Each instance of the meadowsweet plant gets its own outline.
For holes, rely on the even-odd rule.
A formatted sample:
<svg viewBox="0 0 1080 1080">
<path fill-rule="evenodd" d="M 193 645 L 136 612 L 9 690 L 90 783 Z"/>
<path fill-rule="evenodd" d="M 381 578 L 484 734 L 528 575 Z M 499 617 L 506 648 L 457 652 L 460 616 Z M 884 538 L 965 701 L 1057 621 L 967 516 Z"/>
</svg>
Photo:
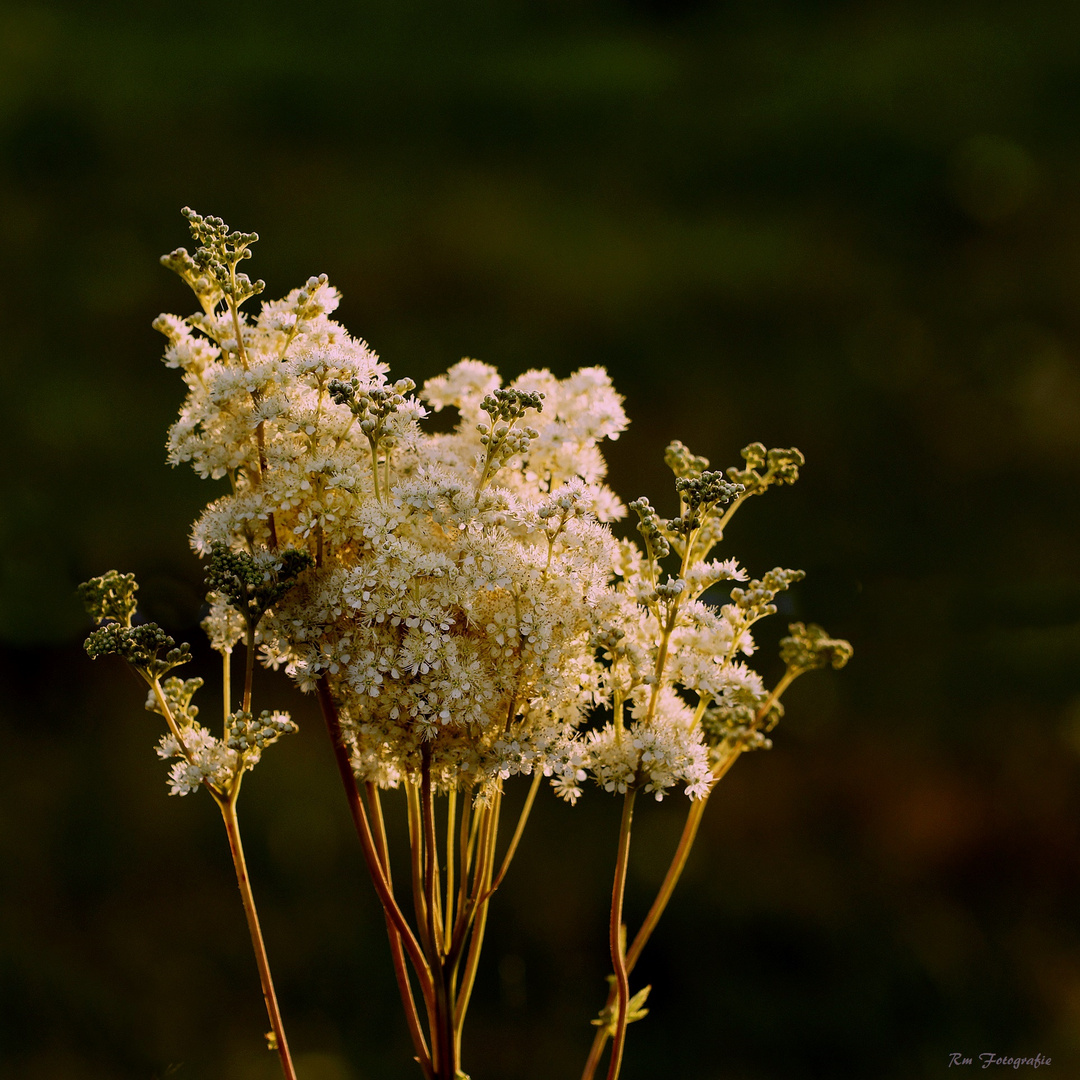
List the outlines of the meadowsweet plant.
<svg viewBox="0 0 1080 1080">
<path fill-rule="evenodd" d="M 360 845 L 384 913 L 397 983 L 417 1061 L 427 1080 L 462 1080 L 462 1035 L 493 895 L 508 871 L 541 783 L 572 804 L 592 782 L 622 799 L 608 942 L 614 972 L 582 1077 L 593 1077 L 610 1042 L 607 1078 L 619 1074 L 628 1024 L 644 1015 L 648 987 L 631 994 L 629 976 L 681 875 L 711 789 L 743 752 L 768 746 L 787 686 L 808 669 L 845 664 L 851 647 L 815 626 L 793 625 L 781 648 L 786 673 L 771 690 L 743 660 L 754 652 L 752 629 L 802 573 L 778 568 L 753 581 L 734 560 L 711 558 L 734 512 L 753 496 L 798 479 L 799 451 L 747 446 L 741 465 L 719 473 L 677 441 L 667 448 L 680 509 L 666 520 L 643 497 L 630 504 L 641 541 L 616 540 L 610 525 L 628 513 L 606 484 L 601 444 L 627 427 L 621 400 L 602 368 L 585 368 L 565 379 L 532 370 L 505 386 L 490 365 L 465 359 L 419 389 L 408 377 L 391 381 L 386 364 L 330 318 L 339 297 L 323 275 L 252 313 L 241 306 L 264 288 L 239 271 L 257 237 L 185 209 L 197 249 L 179 249 L 162 260 L 193 289 L 201 310 L 187 318 L 163 314 L 155 324 L 167 338 L 165 363 L 181 370 L 188 394 L 168 438 L 169 460 L 228 485 L 193 525 L 192 547 L 208 561 L 208 632 L 226 673 L 221 738 L 198 725 L 192 699 L 200 680 L 160 679 L 188 655 L 155 626 L 134 623 L 134 581 L 114 572 L 83 587 L 99 626 L 87 643 L 91 655 L 119 652 L 142 674 L 169 729 L 157 752 L 174 761 L 168 783 L 176 795 L 205 787 L 223 809 L 276 1044 L 286 1077 L 294 1076 L 239 845 L 235 808 L 241 777 L 293 722 L 279 712 L 252 717 L 253 662 L 284 670 L 302 690 L 317 694 Z M 635 798 L 681 792 L 688 798 L 688 819 L 660 893 L 628 948 L 622 910 Z M 384 792 L 401 791 L 409 837 L 409 883 L 394 880 L 384 820 Z M 504 786 L 516 776 L 528 778 L 528 793 L 508 841 L 499 842 Z M 244 688 L 236 711 L 229 680 L 233 648 L 244 643 Z M 456 410 L 457 426 L 445 434 L 423 430 L 429 411 Z"/>
<path fill-rule="evenodd" d="M 235 606 L 205 624 L 212 643 L 224 659 L 224 715 L 222 736 L 216 736 L 198 722 L 192 699 L 204 680 L 163 676 L 190 661 L 190 645 L 177 642 L 153 622 L 134 623 L 137 613 L 135 578 L 113 571 L 80 585 L 80 595 L 98 627 L 87 637 L 86 650 L 91 658 L 114 654 L 122 657 L 149 686 L 146 708 L 163 716 L 168 729 L 156 748 L 159 758 L 174 761 L 167 776 L 171 795 L 185 795 L 205 787 L 222 814 L 257 964 L 271 1029 L 266 1036 L 268 1046 L 278 1051 L 286 1080 L 296 1080 L 247 870 L 236 808 L 244 775 L 257 764 L 264 749 L 297 728 L 286 713 L 265 711 L 256 719 L 251 713 L 253 638 L 268 601 L 290 588 L 296 571 L 308 562 L 306 553 L 294 551 L 258 564 L 249 553 L 234 554 L 218 547 L 210 561 L 208 580 L 220 586 Z M 248 648 L 241 709 L 232 712 L 231 653 L 235 642 L 246 635 Z"/>
</svg>

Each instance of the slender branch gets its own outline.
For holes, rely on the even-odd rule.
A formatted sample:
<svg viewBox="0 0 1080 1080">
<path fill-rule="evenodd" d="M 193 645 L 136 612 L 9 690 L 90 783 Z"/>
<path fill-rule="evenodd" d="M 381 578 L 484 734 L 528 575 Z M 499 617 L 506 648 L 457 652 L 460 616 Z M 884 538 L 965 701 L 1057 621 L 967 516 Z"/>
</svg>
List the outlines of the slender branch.
<svg viewBox="0 0 1080 1080">
<path fill-rule="evenodd" d="M 424 892 L 428 914 L 428 930 L 435 956 L 442 957 L 442 921 L 439 876 L 439 855 L 435 825 L 434 804 L 430 764 L 430 744 L 423 744 L 422 755 L 421 808 L 424 839 Z"/>
<path fill-rule="evenodd" d="M 636 788 L 631 787 L 625 795 L 619 838 L 618 853 L 612 895 L 611 912 L 609 926 L 609 941 L 618 998 L 618 1010 L 610 1058 L 607 1080 L 617 1080 L 621 1066 L 628 1020 L 629 986 L 625 950 L 625 930 L 622 919 L 634 800 L 636 796 Z"/>
<path fill-rule="evenodd" d="M 492 883 L 480 900 L 485 903 L 499 887 L 505 877 L 518 846 L 537 794 L 543 774 L 540 770 L 536 768 L 530 788 L 509 845 L 499 870 Z"/>
<path fill-rule="evenodd" d="M 787 689 L 798 676 L 804 673 L 804 669 L 796 667 L 788 667 L 765 702 L 760 707 L 755 715 L 754 728 L 762 723 Z"/>
<path fill-rule="evenodd" d="M 378 461 L 377 452 L 377 445 L 375 440 L 368 436 L 372 464 L 374 492 L 377 501 L 381 503 L 383 501 L 379 483 Z"/>
<path fill-rule="evenodd" d="M 453 926 L 452 944 L 447 952 L 453 952 L 453 941 L 457 940 L 459 928 L 465 918 L 468 886 L 469 860 L 471 849 L 472 826 L 477 818 L 472 812 L 472 798 L 464 799 L 460 821 L 458 842 L 459 878 L 457 905 Z"/>
<path fill-rule="evenodd" d="M 289 1050 L 282 1019 L 280 1013 L 258 917 L 247 871 L 236 811 L 235 799 L 217 799 L 221 811 L 229 841 L 234 867 L 258 968 L 263 995 L 272 1030 L 274 1047 L 278 1053 L 285 1080 L 297 1080 Z"/>
<path fill-rule="evenodd" d="M 632 971 L 666 908 L 684 869 L 691 849 L 695 841 L 708 798 L 692 801 L 683 831 L 669 867 L 656 897 L 626 954 L 626 975 Z M 757 710 L 752 727 L 756 728 L 760 726 L 791 683 L 802 673 L 801 669 L 789 668 L 763 704 Z M 606 1025 L 599 1025 L 582 1076 L 582 1080 L 592 1080 L 610 1036 Z M 727 757 L 713 766 L 713 787 L 731 768 L 744 751 L 736 747 Z M 610 989 L 604 1011 L 605 1015 L 612 1009 L 618 996 L 618 988 L 615 984 Z M 705 699 L 701 700 L 695 717 L 695 725 L 704 713 Z"/>
<path fill-rule="evenodd" d="M 485 820 L 484 813 L 473 813 L 472 818 L 465 864 L 462 870 L 463 876 L 472 870 L 482 826 Z"/>
<path fill-rule="evenodd" d="M 247 630 L 245 642 L 246 653 L 245 658 L 245 672 L 242 705 L 242 711 L 250 713 L 254 672 L 255 650 L 255 625 L 247 619 Z"/>
<path fill-rule="evenodd" d="M 445 847 L 446 855 L 446 896 L 444 916 L 444 952 L 449 953 L 454 925 L 454 892 L 455 846 L 454 839 L 457 796 L 457 790 L 455 786 L 449 790 L 447 802 L 446 837 Z"/>
<path fill-rule="evenodd" d="M 402 939 L 403 944 L 416 972 L 422 994 L 429 1008 L 433 1007 L 433 984 L 431 971 L 425 957 L 394 896 L 382 868 L 365 810 L 358 790 L 341 729 L 336 707 L 333 701 L 327 681 L 324 676 L 318 683 L 318 696 L 330 736 L 335 758 L 355 827 L 374 886 L 385 911 Z"/>
<path fill-rule="evenodd" d="M 693 801 L 677 848 L 659 891 L 626 955 L 626 968 L 628 974 L 633 970 L 645 946 L 661 917 L 681 876 L 697 834 L 705 807 L 708 798 L 702 798 Z"/>
<path fill-rule="evenodd" d="M 629 977 L 668 904 L 684 869 L 691 849 L 695 841 L 708 798 L 707 796 L 692 802 L 679 842 L 659 891 L 626 955 L 626 970 Z M 582 1080 L 592 1080 L 610 1035 L 606 1025 L 599 1025 L 582 1076 Z M 741 750 L 737 750 L 713 768 L 714 785 L 727 773 L 741 754 Z M 617 987 L 613 983 L 603 1011 L 606 1015 L 614 1006 L 617 996 Z"/>
<path fill-rule="evenodd" d="M 239 309 L 234 299 L 236 286 L 235 263 L 230 269 L 233 293 L 226 297 L 227 305 L 231 314 L 236 338 L 238 356 L 244 369 L 248 371 L 249 365 L 243 340 Z M 264 421 L 260 420 L 256 428 L 256 438 L 259 468 L 259 482 L 261 483 L 267 469 L 267 461 L 265 449 Z M 272 511 L 268 516 L 268 522 L 270 533 L 270 548 L 277 549 L 277 539 L 274 515 Z M 252 398 L 256 408 L 260 404 L 261 392 L 252 391 Z"/>
<path fill-rule="evenodd" d="M 231 705 L 231 696 L 232 692 L 231 685 L 231 647 L 222 651 L 223 667 L 223 713 L 226 725 L 232 712 Z"/>
<path fill-rule="evenodd" d="M 389 859 L 388 846 L 381 800 L 378 787 L 372 781 L 366 781 L 364 787 L 364 792 L 367 800 L 369 813 L 374 824 L 373 834 L 377 851 L 388 886 L 392 889 L 393 885 Z"/>
<path fill-rule="evenodd" d="M 453 1022 L 455 1055 L 460 1059 L 464 1024 L 475 980 L 486 928 L 489 905 L 486 903 L 481 906 L 473 924 L 466 964 L 461 986 L 458 992 Z"/>
<path fill-rule="evenodd" d="M 140 672 L 143 678 L 151 688 L 171 733 L 176 741 L 185 760 L 191 765 L 195 765 L 195 761 L 182 736 L 180 729 L 164 695 L 159 678 L 149 676 L 144 672 Z M 208 779 L 204 777 L 202 784 L 216 799 L 224 794 L 219 788 Z"/>
<path fill-rule="evenodd" d="M 226 302 L 232 318 L 237 345 L 237 352 L 245 371 L 249 367 L 245 347 L 243 341 L 238 306 L 234 300 L 236 287 L 235 272 L 235 263 L 229 270 L 234 292 L 226 297 Z"/>
<path fill-rule="evenodd" d="M 394 970 L 406 1019 L 419 1062 L 427 1080 L 433 1080 L 434 1076 L 429 1049 L 421 1025 L 406 965 L 401 935 L 396 929 L 388 912 L 384 911 Z M 384 818 L 378 788 L 373 782 L 366 782 L 365 789 L 370 812 L 375 824 L 374 836 L 377 850 L 388 885 L 392 888 L 392 882 Z"/>
<path fill-rule="evenodd" d="M 459 1054 L 463 1026 L 476 976 L 490 901 L 490 885 L 494 864 L 494 848 L 497 835 L 502 793 L 500 788 L 495 790 L 491 803 L 483 808 L 482 815 L 484 819 L 472 894 L 474 899 L 468 904 L 469 912 L 466 922 L 466 930 L 471 926 L 472 932 L 460 989 L 458 993 L 454 1017 L 455 1043 Z"/>
<path fill-rule="evenodd" d="M 431 942 L 426 894 L 424 890 L 424 838 L 419 801 L 419 793 L 416 786 L 406 779 L 406 791 L 411 863 L 411 885 L 419 938 L 427 956 L 431 957 L 435 951 Z"/>
</svg>

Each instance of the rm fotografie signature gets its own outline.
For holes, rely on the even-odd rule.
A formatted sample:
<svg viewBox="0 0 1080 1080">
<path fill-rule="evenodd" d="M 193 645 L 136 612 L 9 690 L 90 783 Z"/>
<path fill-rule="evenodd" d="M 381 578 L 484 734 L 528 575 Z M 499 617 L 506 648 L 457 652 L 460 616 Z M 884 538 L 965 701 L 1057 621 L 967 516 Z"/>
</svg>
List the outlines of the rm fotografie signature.
<svg viewBox="0 0 1080 1080">
<path fill-rule="evenodd" d="M 1002 1066 L 1017 1069 L 1024 1067 L 1038 1068 L 1051 1065 L 1051 1058 L 1040 1053 L 1033 1056 L 1024 1057 L 1010 1056 L 987 1052 L 972 1057 L 959 1053 L 953 1053 L 949 1055 L 948 1067 L 978 1065 L 984 1069 L 993 1066 Z"/>
</svg>

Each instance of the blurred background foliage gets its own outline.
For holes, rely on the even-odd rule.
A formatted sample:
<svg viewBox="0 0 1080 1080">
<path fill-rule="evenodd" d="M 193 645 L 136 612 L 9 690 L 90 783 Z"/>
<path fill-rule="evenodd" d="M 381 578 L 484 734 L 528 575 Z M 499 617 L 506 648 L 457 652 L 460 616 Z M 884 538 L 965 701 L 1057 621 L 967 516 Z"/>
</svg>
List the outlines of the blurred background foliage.
<svg viewBox="0 0 1080 1080">
<path fill-rule="evenodd" d="M 631 1028 L 625 1076 L 726 1080 L 937 1077 L 951 1052 L 1052 1055 L 1056 1075 L 1080 1074 L 1080 577 L 1077 536 L 1080 519 L 1080 36 L 1069 0 L 739 0 L 323 3 L 10 2 L 0 9 L 0 341 L 4 377 L 0 567 L 0 1075 L 13 1080 L 271 1080 L 277 1064 L 260 1046 L 265 1020 L 221 828 L 209 799 L 168 800 L 140 688 L 116 666 L 86 661 L 74 584 L 111 566 L 138 572 L 146 614 L 197 643 L 201 572 L 185 541 L 190 522 L 217 488 L 163 464 L 163 435 L 182 396 L 177 374 L 160 366 L 153 316 L 194 306 L 156 257 L 187 240 L 182 204 L 263 234 L 251 269 L 275 296 L 324 270 L 344 294 L 340 320 L 418 383 L 468 354 L 514 373 L 606 364 L 627 399 L 632 428 L 610 451 L 614 489 L 672 508 L 662 449 L 675 436 L 725 467 L 750 440 L 804 449 L 804 480 L 749 506 L 730 530 L 729 549 L 757 573 L 782 563 L 810 573 L 763 639 L 769 657 L 788 617 L 816 619 L 857 646 L 850 668 L 799 682 L 772 751 L 742 761 L 714 796 L 684 882 L 637 975 L 655 986 L 650 1017 Z M 279 680 L 265 679 L 262 704 L 292 706 L 303 732 L 267 757 L 241 806 L 269 944 L 302 1080 L 381 1080 L 413 1076 L 377 905 L 360 863 L 317 716 Z M 496 905 L 465 1057 L 476 1080 L 579 1076 L 607 969 L 605 923 L 618 805 L 592 791 L 574 811 L 545 798 Z M 642 916 L 685 810 L 674 798 L 640 813 L 628 913 Z"/>
</svg>

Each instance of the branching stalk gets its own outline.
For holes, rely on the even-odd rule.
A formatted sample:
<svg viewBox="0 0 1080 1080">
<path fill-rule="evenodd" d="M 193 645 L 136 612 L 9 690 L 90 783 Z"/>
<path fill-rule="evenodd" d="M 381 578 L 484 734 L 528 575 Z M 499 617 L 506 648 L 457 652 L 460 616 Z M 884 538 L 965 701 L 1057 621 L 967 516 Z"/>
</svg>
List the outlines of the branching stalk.
<svg viewBox="0 0 1080 1080">
<path fill-rule="evenodd" d="M 696 837 L 709 795 L 692 802 L 677 848 L 656 897 L 626 954 L 625 965 L 628 976 L 632 971 L 665 910 L 684 869 Z M 754 728 L 759 727 L 785 691 L 803 670 L 790 667 L 755 715 Z M 599 1065 L 605 1047 L 610 1036 L 606 1025 L 599 1025 L 582 1076 L 582 1080 L 592 1080 Z M 736 747 L 729 755 L 713 767 L 713 787 L 731 768 L 744 751 Z M 618 999 L 618 986 L 614 982 L 610 989 L 603 1013 L 608 1014 Z M 696 724 L 704 710 L 704 698 L 694 719 Z"/>
<path fill-rule="evenodd" d="M 263 995 L 272 1030 L 271 1045 L 277 1050 L 285 1080 L 296 1080 L 296 1075 L 291 1058 L 277 999 L 247 870 L 236 812 L 235 798 L 217 800 L 224 822 L 229 841 L 234 867 L 259 972 Z"/>
</svg>

